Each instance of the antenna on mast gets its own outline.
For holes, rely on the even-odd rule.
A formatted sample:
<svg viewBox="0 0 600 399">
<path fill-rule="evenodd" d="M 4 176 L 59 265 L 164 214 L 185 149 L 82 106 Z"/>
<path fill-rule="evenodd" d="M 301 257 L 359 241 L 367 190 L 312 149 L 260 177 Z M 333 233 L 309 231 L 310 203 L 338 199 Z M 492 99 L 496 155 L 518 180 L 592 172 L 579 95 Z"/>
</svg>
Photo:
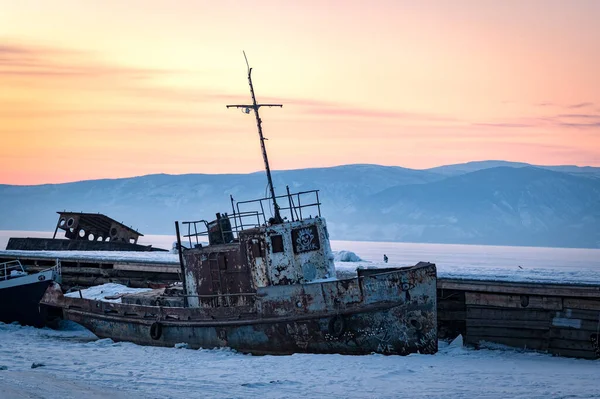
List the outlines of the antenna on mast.
<svg viewBox="0 0 600 399">
<path fill-rule="evenodd" d="M 283 222 L 278 204 L 277 204 L 267 154 L 261 125 L 262 121 L 259 115 L 259 107 L 282 107 L 282 104 L 258 104 L 256 100 L 251 77 L 252 68 L 249 65 L 245 52 L 243 52 L 245 58 L 248 70 L 248 79 L 253 103 L 250 105 L 227 105 L 226 108 L 240 108 L 248 114 L 250 109 L 254 110 L 261 146 L 267 177 L 269 187 L 274 209 L 274 217 L 273 223 L 277 224 Z"/>
</svg>

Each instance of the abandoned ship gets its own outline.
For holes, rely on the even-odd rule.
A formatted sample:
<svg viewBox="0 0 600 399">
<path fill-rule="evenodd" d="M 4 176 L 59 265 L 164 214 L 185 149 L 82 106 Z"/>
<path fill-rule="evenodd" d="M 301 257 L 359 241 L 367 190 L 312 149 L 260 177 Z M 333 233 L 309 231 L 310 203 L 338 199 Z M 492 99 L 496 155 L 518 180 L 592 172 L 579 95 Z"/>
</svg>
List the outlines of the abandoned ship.
<svg viewBox="0 0 600 399">
<path fill-rule="evenodd" d="M 59 217 L 52 238 L 10 237 L 5 250 L 28 251 L 167 251 L 162 249 L 139 245 L 138 240 L 143 234 L 105 215 L 98 213 L 91 213 L 58 211 Z M 65 239 L 56 238 L 58 230 L 64 231 Z"/>
<path fill-rule="evenodd" d="M 270 193 L 268 197 L 250 201 L 235 202 L 231 197 L 232 212 L 220 214 L 212 221 L 190 221 L 176 224 L 182 284 L 147 292 L 122 296 L 120 304 L 64 296 L 56 283 L 47 291 L 41 303 L 59 310 L 64 318 L 82 324 L 100 337 L 146 345 L 171 346 L 184 342 L 191 348 L 227 347 L 252 354 L 288 354 L 297 352 L 359 354 L 380 353 L 388 354 L 433 353 L 437 351 L 436 270 L 434 263 L 419 263 L 413 267 L 359 270 L 354 278 L 337 279 L 326 222 L 322 215 L 318 191 L 308 191 L 275 196 L 259 115 L 259 107 L 282 105 L 257 103 L 251 77 L 252 68 L 248 67 L 248 78 L 253 104 L 228 106 L 254 112 L 256 119 Z"/>
</svg>

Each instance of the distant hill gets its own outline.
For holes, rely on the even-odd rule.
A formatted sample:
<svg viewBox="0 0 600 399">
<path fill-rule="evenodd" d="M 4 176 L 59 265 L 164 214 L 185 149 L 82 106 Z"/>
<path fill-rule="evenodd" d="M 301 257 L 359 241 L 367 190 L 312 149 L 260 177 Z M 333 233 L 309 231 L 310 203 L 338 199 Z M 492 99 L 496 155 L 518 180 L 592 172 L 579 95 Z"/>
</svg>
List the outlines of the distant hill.
<svg viewBox="0 0 600 399">
<path fill-rule="evenodd" d="M 338 167 L 277 171 L 273 174 L 277 194 L 284 194 L 286 184 L 294 191 L 319 189 L 323 215 L 327 218 L 332 239 L 513 245 L 580 247 L 600 248 L 600 187 L 599 168 L 555 167 L 536 168 L 526 164 L 498 163 L 503 161 L 487 161 L 422 170 L 372 165 L 347 165 Z M 0 230 L 53 230 L 57 219 L 56 211 L 61 210 L 104 213 L 147 234 L 173 234 L 175 220 L 213 219 L 215 212 L 231 212 L 230 194 L 238 201 L 266 196 L 266 180 L 264 172 L 247 174 L 210 175 L 204 174 L 172 175 L 150 175 L 131 178 L 95 180 L 53 185 L 23 186 L 0 185 Z M 568 168 L 556 172 L 550 168 Z"/>
<path fill-rule="evenodd" d="M 600 248 L 600 180 L 574 176 L 565 173 L 530 167 L 523 168 L 497 167 L 465 174 L 426 184 L 389 188 L 368 198 L 362 207 L 369 210 L 358 220 L 353 220 L 353 224 L 345 226 L 345 234 L 352 235 L 364 230 L 387 241 L 446 242 L 478 244 L 583 247 Z M 371 220 L 390 221 L 379 228 Z"/>
<path fill-rule="evenodd" d="M 540 165 L 535 165 L 519 162 L 513 162 L 497 160 L 489 160 L 487 161 L 476 161 L 459 164 L 448 165 L 426 169 L 426 171 L 447 176 L 454 176 L 486 169 L 498 167 L 510 167 L 517 168 L 534 166 L 543 169 L 591 177 L 600 178 L 600 167 L 590 167 L 588 166 L 582 167 L 571 165 L 544 166 Z"/>
</svg>

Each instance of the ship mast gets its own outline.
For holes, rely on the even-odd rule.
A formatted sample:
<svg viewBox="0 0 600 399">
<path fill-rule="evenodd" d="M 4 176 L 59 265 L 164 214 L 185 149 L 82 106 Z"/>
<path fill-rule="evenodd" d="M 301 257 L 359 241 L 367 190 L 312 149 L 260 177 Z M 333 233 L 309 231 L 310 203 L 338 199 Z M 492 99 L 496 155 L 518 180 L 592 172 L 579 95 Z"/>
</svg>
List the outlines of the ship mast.
<svg viewBox="0 0 600 399">
<path fill-rule="evenodd" d="M 245 57 L 248 70 L 248 79 L 253 103 L 250 105 L 227 105 L 226 108 L 241 108 L 245 113 L 249 114 L 251 109 L 253 110 L 256 118 L 257 125 L 265 168 L 269 187 L 274 209 L 274 217 L 273 223 L 282 223 L 283 221 L 280 214 L 280 210 L 276 200 L 268 158 L 261 126 L 262 121 L 259 115 L 259 107 L 282 107 L 282 104 L 258 104 L 256 100 L 251 77 L 252 68 L 249 67 L 247 58 L 244 51 L 244 57 Z"/>
</svg>

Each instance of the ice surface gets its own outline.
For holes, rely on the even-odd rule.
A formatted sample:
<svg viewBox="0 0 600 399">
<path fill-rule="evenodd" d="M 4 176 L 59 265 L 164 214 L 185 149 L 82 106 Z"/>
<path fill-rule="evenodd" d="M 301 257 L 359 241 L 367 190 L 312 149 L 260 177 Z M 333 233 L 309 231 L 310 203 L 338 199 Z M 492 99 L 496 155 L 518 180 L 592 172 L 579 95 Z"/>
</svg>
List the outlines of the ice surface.
<svg viewBox="0 0 600 399">
<path fill-rule="evenodd" d="M 469 349 L 456 344 L 441 343 L 439 353 L 435 355 L 386 356 L 378 355 L 355 356 L 298 354 L 289 356 L 248 356 L 228 349 L 204 350 L 146 347 L 104 339 L 98 340 L 85 330 L 76 329 L 68 323 L 63 330 L 57 331 L 0 323 L 0 366 L 6 365 L 8 370 L 0 370 L 0 397 L 5 398 L 136 398 L 362 398 L 520 398 L 543 399 L 563 397 L 600 398 L 600 385 L 597 381 L 600 361 L 559 358 L 544 354 L 503 348 L 478 350 Z M 44 363 L 45 367 L 31 370 L 33 362 Z"/>
<path fill-rule="evenodd" d="M 334 251 L 334 260 L 337 262 L 359 262 L 363 260 L 357 255 L 354 252 L 345 250 L 340 250 L 342 251 Z"/>
<path fill-rule="evenodd" d="M 185 350 L 184 341 L 175 348 L 144 347 L 105 339 L 99 340 L 90 332 L 75 323 L 62 323 L 60 331 L 0 324 L 0 369 L 0 394 L 1 398 L 129 398 L 326 398 L 550 398 L 561 397 L 600 398 L 600 385 L 597 380 L 600 368 L 600 360 L 592 361 L 551 357 L 550 355 L 516 350 L 493 344 L 483 344 L 484 349 L 477 351 L 463 347 L 459 339 L 450 344 L 440 342 L 440 351 L 437 355 L 383 356 L 347 356 L 337 355 L 247 356 L 228 349 Z M 598 283 L 600 279 L 600 250 L 389 243 L 346 242 L 332 241 L 332 249 L 353 251 L 364 260 L 357 262 L 336 262 L 336 268 L 353 271 L 358 267 L 386 267 L 415 264 L 419 261 L 436 262 L 440 277 L 569 283 Z M 60 256 L 68 256 L 178 264 L 177 255 L 167 253 L 61 252 Z M 30 369 L 33 362 L 44 363 L 45 367 Z M 390 257 L 387 265 L 381 261 L 383 252 Z M 112 291 L 99 293 L 100 297 L 116 294 Z M 51 257 L 57 254 L 40 254 Z"/>
<path fill-rule="evenodd" d="M 438 277 L 447 278 L 525 282 L 538 282 L 572 284 L 598 284 L 600 280 L 600 250 L 592 249 L 482 246 L 467 245 L 400 243 L 342 241 L 331 241 L 332 248 L 337 254 L 352 253 L 361 259 L 360 261 L 346 262 L 335 259 L 336 268 L 347 271 L 353 271 L 358 267 L 388 267 L 413 265 L 421 261 L 427 261 L 437 264 Z M 175 266 L 179 265 L 178 255 L 166 252 L 73 251 L 0 251 L 2 257 L 36 256 L 51 259 L 57 258 L 74 260 L 99 259 L 105 262 L 141 262 L 151 264 L 169 264 Z M 384 252 L 389 258 L 389 263 L 384 263 L 382 259 Z"/>
</svg>

